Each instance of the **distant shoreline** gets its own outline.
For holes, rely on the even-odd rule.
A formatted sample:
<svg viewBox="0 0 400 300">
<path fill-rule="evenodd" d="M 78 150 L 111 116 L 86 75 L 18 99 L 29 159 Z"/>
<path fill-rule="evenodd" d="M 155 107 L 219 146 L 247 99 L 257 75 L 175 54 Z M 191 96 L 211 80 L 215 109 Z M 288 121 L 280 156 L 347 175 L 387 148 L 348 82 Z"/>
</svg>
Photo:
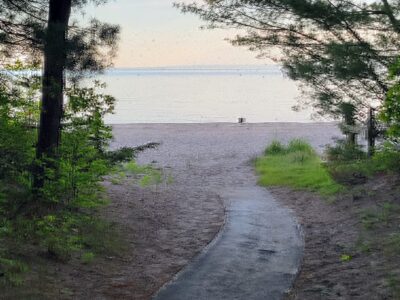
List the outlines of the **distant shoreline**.
<svg viewBox="0 0 400 300">
<path fill-rule="evenodd" d="M 252 70 L 263 69 L 281 69 L 282 66 L 278 64 L 260 64 L 258 65 L 186 65 L 178 66 L 180 65 L 172 66 L 160 66 L 138 67 L 113 67 L 105 70 L 243 70 L 248 69 Z"/>
<path fill-rule="evenodd" d="M 231 72 L 266 72 L 274 72 L 281 73 L 281 66 L 272 64 L 270 65 L 205 65 L 183 66 L 172 66 L 138 67 L 113 67 L 105 69 L 101 71 L 92 73 L 90 72 L 83 72 L 83 74 L 87 73 L 88 75 L 97 76 L 108 75 L 111 73 L 131 73 L 154 72 L 205 72 L 203 71 L 216 72 L 222 71 Z M 42 71 L 41 69 L 27 69 L 23 70 L 11 71 L 3 69 L 0 69 L 0 72 L 6 72 L 19 74 L 20 73 L 24 74 L 25 73 L 32 72 L 39 75 Z"/>
<path fill-rule="evenodd" d="M 113 68 L 107 69 L 100 73 L 94 74 L 87 74 L 90 76 L 122 76 L 131 75 L 144 76 L 148 75 L 155 76 L 192 75 L 238 75 L 236 76 L 245 75 L 272 76 L 280 75 L 278 76 L 284 76 L 280 66 L 276 65 L 272 65 L 268 66 L 205 66 L 193 67 L 189 66 L 185 67 L 161 67 L 139 68 Z"/>
<path fill-rule="evenodd" d="M 272 121 L 267 122 L 248 122 L 241 124 L 237 122 L 164 122 L 166 123 L 160 122 L 142 122 L 134 123 L 136 122 L 128 123 L 107 123 L 107 125 L 112 126 L 130 126 L 151 125 L 155 125 L 159 126 L 164 125 L 193 125 L 197 126 L 202 125 L 236 125 L 240 126 L 253 125 L 257 126 L 258 125 L 262 126 L 263 125 L 293 125 L 297 124 L 304 125 L 319 125 L 317 124 L 326 125 L 336 125 L 340 123 L 337 121 L 315 121 L 317 122 L 309 121 L 311 122 L 279 121 L 276 122 Z"/>
</svg>

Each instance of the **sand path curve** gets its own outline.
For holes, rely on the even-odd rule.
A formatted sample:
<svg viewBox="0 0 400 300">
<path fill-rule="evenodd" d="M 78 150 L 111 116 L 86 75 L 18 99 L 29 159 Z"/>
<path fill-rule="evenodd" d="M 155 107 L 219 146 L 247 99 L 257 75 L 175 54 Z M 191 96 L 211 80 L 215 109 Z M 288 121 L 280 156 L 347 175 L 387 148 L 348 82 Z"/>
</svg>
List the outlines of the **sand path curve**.
<svg viewBox="0 0 400 300">
<path fill-rule="evenodd" d="M 257 181 L 250 160 L 261 153 L 267 143 L 274 139 L 278 139 L 284 142 L 296 137 L 303 138 L 319 149 L 331 141 L 332 137 L 339 134 L 334 124 L 319 124 L 273 123 L 244 125 L 220 123 L 221 124 L 147 124 L 117 125 L 112 128 L 117 139 L 114 146 L 137 145 L 149 142 L 162 142 L 158 149 L 142 153 L 138 159 L 140 163 L 156 162 L 160 167 L 170 169 L 177 184 L 188 190 L 207 190 L 219 195 L 222 199 L 226 208 L 226 222 L 218 235 L 208 247 L 154 296 L 155 300 L 204 299 L 214 300 L 231 299 L 281 299 L 290 287 L 299 267 L 303 246 L 301 232 L 291 212 L 280 204 L 263 188 L 257 186 Z"/>
</svg>

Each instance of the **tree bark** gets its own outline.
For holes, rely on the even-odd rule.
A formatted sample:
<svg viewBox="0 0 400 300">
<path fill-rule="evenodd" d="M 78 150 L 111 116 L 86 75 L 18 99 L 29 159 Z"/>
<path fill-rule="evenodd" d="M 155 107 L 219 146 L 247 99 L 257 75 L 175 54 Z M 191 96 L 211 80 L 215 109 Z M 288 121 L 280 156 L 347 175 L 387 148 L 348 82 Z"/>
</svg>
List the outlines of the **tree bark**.
<svg viewBox="0 0 400 300">
<path fill-rule="evenodd" d="M 375 149 L 375 141 L 377 134 L 376 126 L 375 121 L 375 117 L 373 108 L 370 108 L 369 111 L 369 116 L 367 126 L 368 150 L 368 156 L 371 157 L 374 155 Z"/>
<path fill-rule="evenodd" d="M 49 7 L 48 24 L 44 48 L 44 66 L 42 84 L 42 95 L 40 121 L 36 154 L 39 164 L 34 175 L 34 188 L 39 189 L 43 187 L 45 180 L 45 169 L 52 166 L 46 163 L 47 159 L 56 159 L 57 150 L 60 142 L 61 124 L 61 120 L 63 112 L 64 71 L 66 66 L 66 39 L 71 9 L 71 0 L 49 0 Z"/>
</svg>

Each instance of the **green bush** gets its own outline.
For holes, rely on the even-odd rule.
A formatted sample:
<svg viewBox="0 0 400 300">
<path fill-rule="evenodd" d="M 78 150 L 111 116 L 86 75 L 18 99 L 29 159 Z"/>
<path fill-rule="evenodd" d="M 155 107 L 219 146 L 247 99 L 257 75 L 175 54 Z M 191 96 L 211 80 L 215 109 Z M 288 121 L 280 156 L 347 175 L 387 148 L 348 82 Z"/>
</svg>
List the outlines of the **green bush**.
<svg viewBox="0 0 400 300">
<path fill-rule="evenodd" d="M 399 149 L 397 149 L 395 145 L 388 143 L 379 151 L 377 151 L 372 159 L 376 169 L 379 171 L 383 171 L 386 170 L 398 173 L 400 173 L 400 153 Z"/>
<path fill-rule="evenodd" d="M 35 154 L 34 143 L 35 145 L 36 134 L 32 127 L 36 124 L 38 116 L 38 103 L 32 98 L 38 91 L 35 79 L 29 83 L 25 89 L 16 87 L 0 75 L 0 180 L 16 183 L 26 183 L 31 164 Z"/>
<path fill-rule="evenodd" d="M 11 249 L 7 248 L 11 244 L 29 245 L 57 260 L 66 261 L 75 253 L 95 253 L 107 251 L 107 247 L 116 248 L 118 243 L 117 236 L 109 224 L 95 217 L 96 209 L 106 203 L 101 183 L 104 175 L 108 174 L 115 164 L 120 161 L 131 159 L 137 149 L 122 149 L 112 158 L 108 147 L 112 137 L 111 128 L 104 123 L 104 116 L 113 111 L 114 98 L 96 92 L 105 86 L 98 83 L 92 88 L 80 88 L 73 86 L 68 90 L 60 145 L 57 158 L 45 163 L 52 167 L 45 170 L 45 184 L 40 193 L 34 193 L 31 189 L 32 172 L 37 164 L 41 164 L 45 161 L 36 161 L 35 156 L 36 125 L 38 121 L 38 101 L 37 86 L 24 88 L 12 80 L 0 81 L 0 272 L 7 271 L 6 280 L 13 280 L 14 273 L 18 273 L 19 260 L 13 257 Z M 88 255 L 83 254 L 83 261 L 91 260 Z"/>
<path fill-rule="evenodd" d="M 390 67 L 389 72 L 389 79 L 393 80 L 394 82 L 387 93 L 380 113 L 380 117 L 389 127 L 387 132 L 387 136 L 391 139 L 397 142 L 400 142 L 400 84 L 399 80 L 400 62 L 400 58 L 398 58 L 396 62 Z"/>
<path fill-rule="evenodd" d="M 325 151 L 325 153 L 327 160 L 331 162 L 338 161 L 342 161 L 346 162 L 350 161 L 366 159 L 367 158 L 367 154 L 363 151 L 361 146 L 354 144 L 346 142 L 348 141 L 338 140 L 335 146 L 328 146 Z"/>
<path fill-rule="evenodd" d="M 390 143 L 387 143 L 376 151 L 373 157 L 369 158 L 364 157 L 351 160 L 350 159 L 346 160 L 341 159 L 337 160 L 332 160 L 327 163 L 327 168 L 332 177 L 339 183 L 350 184 L 355 184 L 364 183 L 368 177 L 371 177 L 379 173 L 390 173 L 388 172 L 400 173 L 400 153 L 397 149 L 396 146 Z"/>
</svg>

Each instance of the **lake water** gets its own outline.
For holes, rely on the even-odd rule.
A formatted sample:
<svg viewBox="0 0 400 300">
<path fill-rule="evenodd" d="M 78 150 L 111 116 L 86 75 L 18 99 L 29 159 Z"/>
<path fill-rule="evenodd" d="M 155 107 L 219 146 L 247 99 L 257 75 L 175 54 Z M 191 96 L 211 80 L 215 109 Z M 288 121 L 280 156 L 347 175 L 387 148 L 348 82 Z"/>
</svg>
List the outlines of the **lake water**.
<svg viewBox="0 0 400 300">
<path fill-rule="evenodd" d="M 239 117 L 246 118 L 247 122 L 311 122 L 311 111 L 294 112 L 291 107 L 296 104 L 299 93 L 294 82 L 284 77 L 278 67 L 272 66 L 267 67 L 215 68 L 175 68 L 133 69 L 119 69 L 109 70 L 104 74 L 95 78 L 107 83 L 106 93 L 114 96 L 117 100 L 115 114 L 107 117 L 106 122 L 112 124 L 141 123 L 193 123 L 216 122 L 236 122 Z"/>
</svg>

